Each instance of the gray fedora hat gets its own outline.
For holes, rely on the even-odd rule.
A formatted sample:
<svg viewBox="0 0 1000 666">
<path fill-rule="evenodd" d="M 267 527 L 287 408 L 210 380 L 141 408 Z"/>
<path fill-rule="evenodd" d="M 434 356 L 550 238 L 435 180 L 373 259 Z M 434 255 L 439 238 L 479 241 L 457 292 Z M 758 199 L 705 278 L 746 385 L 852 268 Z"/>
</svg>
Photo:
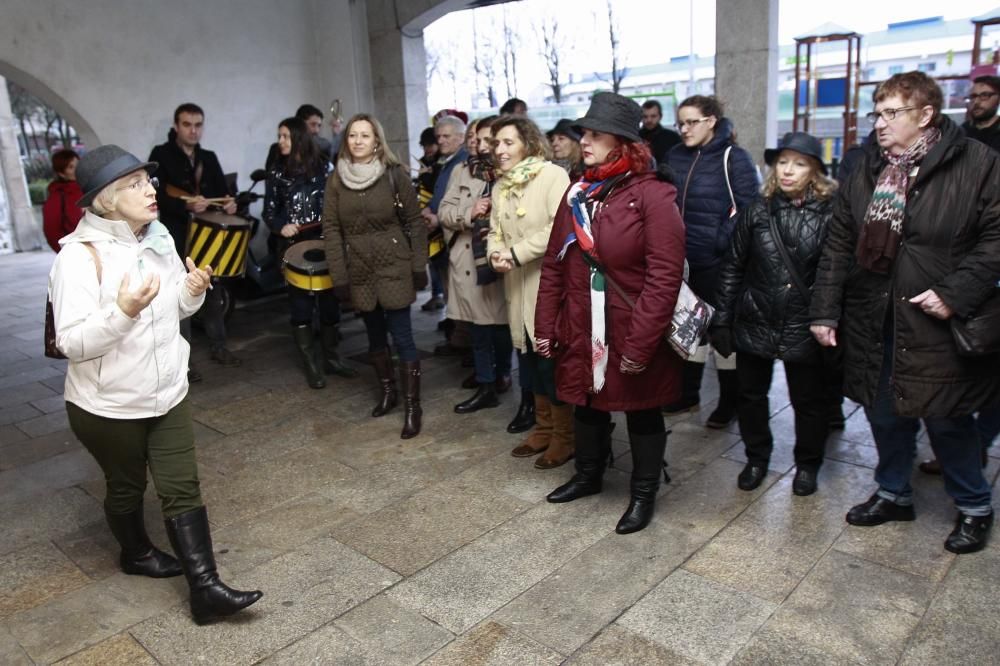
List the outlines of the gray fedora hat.
<svg viewBox="0 0 1000 666">
<path fill-rule="evenodd" d="M 585 129 L 612 134 L 626 139 L 633 142 L 641 141 L 638 130 L 642 117 L 642 110 L 638 103 L 627 97 L 612 92 L 601 92 L 593 95 L 590 106 L 584 117 L 577 119 L 573 126 L 580 134 Z"/>
<path fill-rule="evenodd" d="M 827 175 L 827 168 L 823 161 L 822 152 L 822 145 L 818 139 L 805 132 L 788 132 L 782 138 L 777 148 L 766 149 L 764 155 L 765 163 L 771 167 L 782 150 L 791 150 L 816 159 L 819 163 L 823 173 Z"/>
<path fill-rule="evenodd" d="M 118 179 L 133 172 L 144 169 L 150 173 L 154 172 L 159 165 L 155 162 L 142 162 L 133 155 L 116 145 L 106 144 L 85 153 L 77 166 L 76 177 L 81 189 L 85 194 L 76 203 L 76 207 L 87 208 L 96 196 L 108 185 Z"/>
<path fill-rule="evenodd" d="M 567 118 L 563 118 L 558 121 L 554 128 L 546 132 L 546 136 L 551 140 L 554 134 L 561 134 L 576 142 L 579 142 L 581 137 L 574 127 L 574 121 Z"/>
</svg>

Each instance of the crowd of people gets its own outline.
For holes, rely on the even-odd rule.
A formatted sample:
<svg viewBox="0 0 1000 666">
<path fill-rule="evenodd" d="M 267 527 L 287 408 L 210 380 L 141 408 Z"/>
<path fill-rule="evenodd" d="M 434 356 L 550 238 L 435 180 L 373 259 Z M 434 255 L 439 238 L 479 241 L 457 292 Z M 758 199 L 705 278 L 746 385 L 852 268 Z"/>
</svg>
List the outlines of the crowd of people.
<svg viewBox="0 0 1000 666">
<path fill-rule="evenodd" d="M 268 158 L 263 216 L 279 258 L 304 241 L 323 247 L 331 285 L 317 291 L 288 286 L 289 323 L 309 387 L 324 388 L 327 376 L 355 377 L 338 352 L 341 304 L 349 304 L 362 317 L 378 391 L 371 417 L 383 417 L 403 402 L 403 440 L 422 432 L 421 365 L 410 316 L 418 292 L 432 285 L 423 311 L 444 310 L 446 341 L 434 353 L 466 358 L 473 372 L 461 385 L 474 393 L 453 407 L 459 416 L 497 407 L 511 386 L 515 350 L 521 399 L 507 431 L 528 434 L 510 453 L 545 471 L 573 461 L 574 473 L 546 497 L 557 504 L 599 493 L 611 454 L 612 412 L 623 412 L 632 459 L 629 503 L 615 530 L 623 535 L 644 529 L 652 519 L 668 444 L 664 416 L 697 411 L 705 362 L 713 355 L 721 394 L 705 426 L 722 429 L 737 420 L 748 459 L 735 484 L 746 492 L 762 485 L 774 446 L 768 399 L 775 361 L 782 361 L 795 420 L 793 494 L 817 493 L 828 432 L 844 426 L 843 395 L 863 405 L 878 452 L 874 495 L 848 511 L 846 521 L 862 527 L 915 519 L 910 479 L 921 421 L 936 456 L 919 467 L 941 475 L 959 514 L 944 548 L 955 553 L 973 553 L 986 545 L 993 520 L 991 489 L 983 474 L 987 448 L 1000 430 L 1000 355 L 993 340 L 973 357 L 952 330 L 1000 299 L 1000 77 L 976 78 L 963 127 L 943 115 L 941 89 L 927 74 L 910 72 L 888 78 L 873 94 L 872 131 L 833 180 L 818 138 L 791 131 L 761 156 L 768 169 L 763 179 L 717 97 L 696 95 L 678 104 L 676 133 L 661 126 L 662 107 L 611 93 L 596 93 L 584 117 L 561 120 L 546 133 L 527 117 L 524 101 L 510 100 L 497 115 L 476 119 L 446 108 L 421 135 L 420 171 L 414 179 L 389 146 L 379 119 L 365 112 L 348 119 L 335 143 L 318 139 L 323 113 L 308 104 L 280 123 Z M 171 132 L 145 163 L 116 146 L 54 156 L 51 243 L 58 254 L 49 279 L 55 346 L 70 360 L 65 392 L 71 427 L 106 473 L 106 520 L 121 546 L 121 568 L 134 575 L 187 577 L 196 622 L 228 616 L 259 599 L 261 593 L 232 590 L 218 579 L 198 479 L 187 390 L 200 373 L 189 365 L 188 317 L 200 309 L 213 360 L 228 367 L 241 361 L 227 349 L 221 304 L 213 296 L 213 268 L 196 265 L 184 252 L 191 218 L 213 205 L 230 215 L 236 209 L 215 154 L 200 147 L 205 113 L 192 103 L 177 108 Z M 666 339 L 683 284 L 715 309 L 709 329 L 690 358 L 679 357 Z M 145 533 L 142 502 L 147 469 L 153 474 L 176 559 L 154 547 Z"/>
</svg>

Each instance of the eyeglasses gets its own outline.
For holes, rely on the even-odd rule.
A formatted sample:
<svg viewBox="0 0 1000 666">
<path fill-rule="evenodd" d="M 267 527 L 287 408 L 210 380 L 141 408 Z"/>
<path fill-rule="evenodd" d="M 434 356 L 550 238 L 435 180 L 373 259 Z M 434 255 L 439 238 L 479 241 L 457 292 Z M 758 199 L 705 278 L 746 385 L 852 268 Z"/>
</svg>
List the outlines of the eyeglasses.
<svg viewBox="0 0 1000 666">
<path fill-rule="evenodd" d="M 992 97 L 996 96 L 1000 93 L 996 92 L 984 92 L 980 93 L 974 93 L 970 94 L 964 98 L 965 103 L 970 103 L 975 102 L 980 100 L 985 101 Z"/>
<path fill-rule="evenodd" d="M 151 177 L 151 178 L 139 180 L 125 187 L 117 188 L 118 191 L 127 190 L 135 192 L 140 192 L 144 190 L 147 184 L 151 185 L 156 190 L 159 186 L 159 181 L 157 177 Z"/>
<path fill-rule="evenodd" d="M 887 122 L 892 121 L 902 112 L 912 110 L 918 107 L 914 106 L 903 106 L 905 107 L 893 108 L 886 108 L 879 111 L 874 111 L 866 114 L 867 119 L 874 125 L 880 117 Z"/>
<path fill-rule="evenodd" d="M 686 129 L 690 130 L 697 126 L 700 123 L 710 120 L 709 116 L 703 118 L 695 119 L 691 119 L 683 121 L 679 121 L 675 126 L 678 131 L 682 131 Z"/>
</svg>

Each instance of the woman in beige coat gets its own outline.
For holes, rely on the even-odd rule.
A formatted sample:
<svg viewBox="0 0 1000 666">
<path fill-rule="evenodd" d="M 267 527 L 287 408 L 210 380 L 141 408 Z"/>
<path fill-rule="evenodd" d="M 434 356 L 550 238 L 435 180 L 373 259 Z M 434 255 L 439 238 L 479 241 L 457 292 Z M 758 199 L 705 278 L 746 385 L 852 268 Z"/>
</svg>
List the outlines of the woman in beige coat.
<svg viewBox="0 0 1000 666">
<path fill-rule="evenodd" d="M 496 180 L 493 166 L 491 126 L 496 117 L 487 117 L 476 122 L 473 137 L 474 141 L 468 161 L 460 165 L 452 172 L 447 191 L 439 206 L 439 220 L 450 236 L 448 318 L 470 323 L 475 373 L 473 378 L 477 391 L 473 396 L 455 406 L 455 413 L 468 413 L 500 405 L 497 395 L 509 389 L 512 349 L 503 285 L 486 263 L 486 236 L 489 230 L 490 193 Z"/>
<path fill-rule="evenodd" d="M 541 261 L 547 247 L 555 213 L 570 182 L 566 171 L 547 160 L 547 142 L 536 125 L 523 116 L 505 116 L 493 123 L 494 156 L 500 177 L 492 193 L 491 225 L 487 250 L 490 264 L 495 271 L 503 273 L 508 315 L 513 344 L 518 351 L 521 387 L 534 395 L 536 428 L 533 433 L 511 453 L 516 457 L 528 457 L 544 452 L 535 462 L 536 468 L 547 469 L 560 466 L 573 457 L 572 407 L 559 401 L 556 397 L 553 360 L 538 357 L 533 348 L 535 307 L 541 272 Z"/>
</svg>

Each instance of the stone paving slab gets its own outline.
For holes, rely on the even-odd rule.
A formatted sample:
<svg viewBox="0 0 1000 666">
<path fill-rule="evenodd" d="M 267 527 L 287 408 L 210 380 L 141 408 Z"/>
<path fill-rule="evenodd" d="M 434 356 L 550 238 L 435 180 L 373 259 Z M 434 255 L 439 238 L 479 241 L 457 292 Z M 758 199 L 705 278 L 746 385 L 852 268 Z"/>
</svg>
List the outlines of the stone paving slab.
<svg viewBox="0 0 1000 666">
<path fill-rule="evenodd" d="M 210 361 L 203 332 L 196 327 L 192 359 L 205 378 L 190 388 L 196 444 L 220 573 L 233 586 L 264 589 L 264 600 L 228 621 L 201 628 L 190 622 L 185 582 L 125 576 L 117 568 L 118 547 L 103 522 L 103 476 L 66 426 L 61 396 L 66 363 L 42 356 L 40 308 L 18 305 L 41 302 L 51 253 L 0 257 L 0 280 L 17 273 L 16 287 L 0 300 L 0 664 L 391 664 L 889 664 L 994 663 L 1000 611 L 991 592 L 1000 573 L 1000 541 L 976 555 L 955 557 L 941 548 L 955 516 L 940 479 L 914 473 L 918 520 L 866 529 L 847 526 L 842 516 L 871 493 L 876 453 L 862 409 L 845 400 L 846 428 L 830 435 L 818 493 L 805 499 L 791 495 L 793 413 L 779 363 L 770 395 L 776 447 L 773 467 L 761 487 L 749 494 L 735 487 L 744 456 L 737 423 L 717 431 L 702 427 L 719 397 L 714 369 L 706 372 L 699 411 L 665 419 L 672 431 L 666 454 L 673 482 L 661 488 L 652 525 L 637 535 L 619 536 L 612 531 L 628 502 L 629 444 L 623 415 L 615 415 L 614 468 L 606 472 L 604 493 L 566 505 L 549 505 L 543 497 L 573 474 L 573 464 L 545 472 L 508 453 L 525 437 L 504 432 L 520 400 L 517 388 L 501 397 L 501 407 L 459 417 L 452 407 L 472 394 L 459 385 L 469 373 L 457 357 L 433 357 L 440 315 L 414 311 L 415 338 L 424 364 L 424 433 L 401 441 L 402 407 L 379 419 L 369 416 L 378 392 L 365 352 L 367 341 L 360 319 L 345 315 L 341 351 L 362 373 L 353 381 L 331 377 L 322 391 L 306 387 L 287 326 L 287 305 L 281 297 L 240 304 L 229 323 L 229 346 L 245 360 L 240 368 L 224 368 Z M 146 491 L 146 524 L 153 542 L 167 549 L 155 488 Z M 998 487 L 1000 447 L 994 447 L 987 477 Z M 923 431 L 918 440 L 918 460 L 931 454 Z"/>
</svg>

